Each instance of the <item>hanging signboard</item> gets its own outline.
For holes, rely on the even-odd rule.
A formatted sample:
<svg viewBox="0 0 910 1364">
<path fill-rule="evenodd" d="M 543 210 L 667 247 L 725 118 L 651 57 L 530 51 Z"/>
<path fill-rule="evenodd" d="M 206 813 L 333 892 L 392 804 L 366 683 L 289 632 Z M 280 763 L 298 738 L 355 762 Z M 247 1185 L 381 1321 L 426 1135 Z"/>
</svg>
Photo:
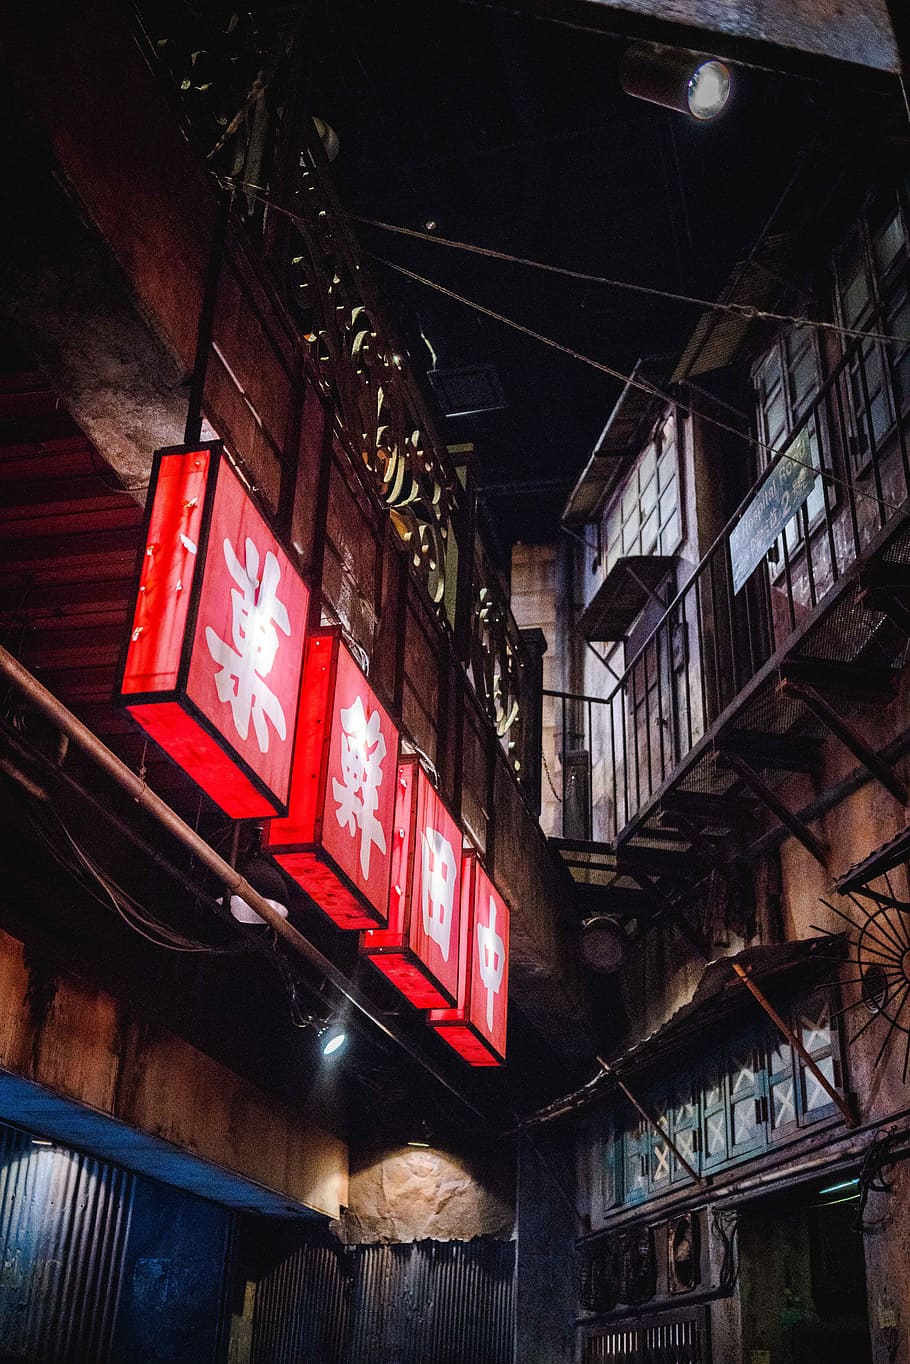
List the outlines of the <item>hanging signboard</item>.
<svg viewBox="0 0 910 1364">
<path fill-rule="evenodd" d="M 288 815 L 270 822 L 265 845 L 284 869 L 340 928 L 359 929 L 386 923 L 388 912 L 399 739 L 397 730 L 335 629 L 313 633 L 306 646 Z"/>
<path fill-rule="evenodd" d="M 271 816 L 287 808 L 308 603 L 307 588 L 223 452 L 220 441 L 157 452 L 148 501 L 144 549 L 118 699 L 154 741 L 232 818 Z"/>
<path fill-rule="evenodd" d="M 423 1008 L 443 1008 L 456 1003 L 458 990 L 461 908 L 460 879 L 463 836 L 415 758 L 400 763 L 398 774 L 388 927 L 362 934 L 361 950 L 413 1005 Z"/>
<path fill-rule="evenodd" d="M 774 542 L 814 489 L 818 476 L 811 464 L 811 452 L 807 434 L 804 429 L 798 435 L 757 490 L 729 537 L 729 547 L 734 593 L 739 592 Z"/>
<path fill-rule="evenodd" d="M 505 1061 L 507 1028 L 510 917 L 508 908 L 474 853 L 467 852 L 462 863 L 462 924 L 458 996 L 455 1008 L 430 1011 L 427 1022 L 461 1057 L 474 1067 L 500 1065 Z"/>
</svg>

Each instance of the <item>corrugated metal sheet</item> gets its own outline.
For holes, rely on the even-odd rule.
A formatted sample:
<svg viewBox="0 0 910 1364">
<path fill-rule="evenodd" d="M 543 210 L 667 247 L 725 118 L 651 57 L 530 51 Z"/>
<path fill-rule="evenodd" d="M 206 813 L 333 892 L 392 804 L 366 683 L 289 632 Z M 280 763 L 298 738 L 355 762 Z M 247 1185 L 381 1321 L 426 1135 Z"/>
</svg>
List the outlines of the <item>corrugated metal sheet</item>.
<svg viewBox="0 0 910 1364">
<path fill-rule="evenodd" d="M 122 1280 L 124 1255 L 130 1224 L 135 1185 L 135 1176 L 89 1157 L 56 1147 L 37 1145 L 25 1134 L 3 1125 L 0 1129 L 0 1342 L 8 1353 L 41 1360 L 43 1364 L 103 1364 L 111 1358 L 111 1344 Z"/>
<path fill-rule="evenodd" d="M 345 1251 L 311 1244 L 297 1250 L 258 1285 L 252 1364 L 431 1364 L 512 1364 L 514 1244 L 480 1237 L 472 1242 L 419 1242 L 402 1245 L 368 1245 Z"/>
<path fill-rule="evenodd" d="M 313 1242 L 297 1249 L 260 1282 L 257 1288 L 252 1350 L 250 1364 L 344 1364 L 349 1324 L 351 1278 L 354 1269 L 353 1256 L 339 1247 Z"/>
</svg>

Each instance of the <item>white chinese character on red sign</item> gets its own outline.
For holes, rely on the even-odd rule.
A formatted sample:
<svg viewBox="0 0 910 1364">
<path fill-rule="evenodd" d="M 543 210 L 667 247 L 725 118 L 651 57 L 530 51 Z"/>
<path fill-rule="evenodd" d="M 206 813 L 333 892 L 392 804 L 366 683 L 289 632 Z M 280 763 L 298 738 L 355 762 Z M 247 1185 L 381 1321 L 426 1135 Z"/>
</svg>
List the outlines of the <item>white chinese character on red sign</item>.
<svg viewBox="0 0 910 1364">
<path fill-rule="evenodd" d="M 264 680 L 271 672 L 280 643 L 278 628 L 288 637 L 291 631 L 287 608 L 276 596 L 281 570 L 275 555 L 270 550 L 266 554 L 261 581 L 259 577 L 260 553 L 250 537 L 245 540 L 245 563 L 240 562 L 229 539 L 225 538 L 222 548 L 229 572 L 240 590 L 231 589 L 233 647 L 219 637 L 214 629 L 206 627 L 205 635 L 210 654 L 219 667 L 215 682 L 219 700 L 230 704 L 234 723 L 241 740 L 247 738 L 251 717 L 260 752 L 267 753 L 269 745 L 268 719 L 283 741 L 288 731 L 280 702 Z"/>
<path fill-rule="evenodd" d="M 386 851 L 385 834 L 376 813 L 379 802 L 379 789 L 383 780 L 382 762 L 386 754 L 386 742 L 381 730 L 380 713 L 375 710 L 368 717 L 359 695 L 350 707 L 339 710 L 342 727 L 340 754 L 342 781 L 333 778 L 333 793 L 337 802 L 336 817 L 341 828 L 347 827 L 353 837 L 360 828 L 360 863 L 363 877 L 368 879 L 371 852 L 374 843 L 384 855 Z"/>
<path fill-rule="evenodd" d="M 448 961 L 452 926 L 454 895 L 457 871 L 454 853 L 450 842 L 437 829 L 427 828 L 422 835 L 422 911 L 424 930 L 429 938 L 438 944 L 444 961 Z"/>
<path fill-rule="evenodd" d="M 477 942 L 481 980 L 487 992 L 487 1002 L 486 1014 L 488 1031 L 493 1032 L 494 1001 L 501 988 L 505 964 L 505 945 L 501 936 L 496 930 L 496 904 L 491 896 L 489 910 L 489 925 L 477 923 Z"/>
</svg>

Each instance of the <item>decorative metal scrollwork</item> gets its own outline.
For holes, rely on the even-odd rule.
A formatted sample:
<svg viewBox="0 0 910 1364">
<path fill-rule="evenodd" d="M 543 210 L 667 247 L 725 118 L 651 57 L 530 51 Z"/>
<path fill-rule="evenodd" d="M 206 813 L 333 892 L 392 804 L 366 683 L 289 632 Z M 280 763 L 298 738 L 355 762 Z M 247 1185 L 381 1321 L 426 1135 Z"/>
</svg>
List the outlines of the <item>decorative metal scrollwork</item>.
<svg viewBox="0 0 910 1364">
<path fill-rule="evenodd" d="M 296 244 L 291 256 L 292 296 L 306 335 L 327 372 L 326 377 L 350 440 L 359 444 L 359 453 L 375 493 L 388 510 L 395 530 L 408 549 L 412 566 L 438 611 L 443 609 L 457 495 L 455 477 L 427 431 L 405 371 L 405 362 L 386 335 L 366 297 L 366 283 L 354 249 L 311 159 L 305 152 L 297 195 Z"/>
<path fill-rule="evenodd" d="M 475 691 L 493 723 L 497 735 L 504 743 L 514 770 L 521 772 L 523 702 L 528 683 L 525 647 L 503 591 L 499 586 L 495 571 L 478 543 L 475 549 L 474 597 L 471 626 L 471 673 Z"/>
</svg>

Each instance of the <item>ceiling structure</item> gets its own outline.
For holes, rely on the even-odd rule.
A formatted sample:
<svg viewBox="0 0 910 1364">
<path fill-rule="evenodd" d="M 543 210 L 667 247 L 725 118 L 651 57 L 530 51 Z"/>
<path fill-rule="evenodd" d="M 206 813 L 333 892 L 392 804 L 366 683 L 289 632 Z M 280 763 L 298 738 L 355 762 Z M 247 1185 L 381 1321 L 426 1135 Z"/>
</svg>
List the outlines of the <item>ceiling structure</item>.
<svg viewBox="0 0 910 1364">
<path fill-rule="evenodd" d="M 732 102 L 717 120 L 704 124 L 629 97 L 621 89 L 619 69 L 635 22 L 609 6 L 609 33 L 586 28 L 573 10 L 573 23 L 553 17 L 559 6 L 507 8 L 468 0 L 341 0 L 312 6 L 306 18 L 307 84 L 312 110 L 337 132 L 341 149 L 332 166 L 343 202 L 350 214 L 425 233 L 427 240 L 353 222 L 407 341 L 410 361 L 418 377 L 432 371 L 426 387 L 449 445 L 473 445 L 490 523 L 504 561 L 510 541 L 552 538 L 563 506 L 623 386 L 619 381 L 379 263 L 403 267 L 625 375 L 641 355 L 677 355 L 699 319 L 697 306 L 570 278 L 453 249 L 431 238 L 446 238 L 656 290 L 713 299 L 773 213 L 797 165 L 819 147 L 835 145 L 851 107 L 879 105 L 897 87 L 893 77 L 847 64 L 762 48 L 758 55 L 781 65 L 736 67 Z"/>
</svg>

